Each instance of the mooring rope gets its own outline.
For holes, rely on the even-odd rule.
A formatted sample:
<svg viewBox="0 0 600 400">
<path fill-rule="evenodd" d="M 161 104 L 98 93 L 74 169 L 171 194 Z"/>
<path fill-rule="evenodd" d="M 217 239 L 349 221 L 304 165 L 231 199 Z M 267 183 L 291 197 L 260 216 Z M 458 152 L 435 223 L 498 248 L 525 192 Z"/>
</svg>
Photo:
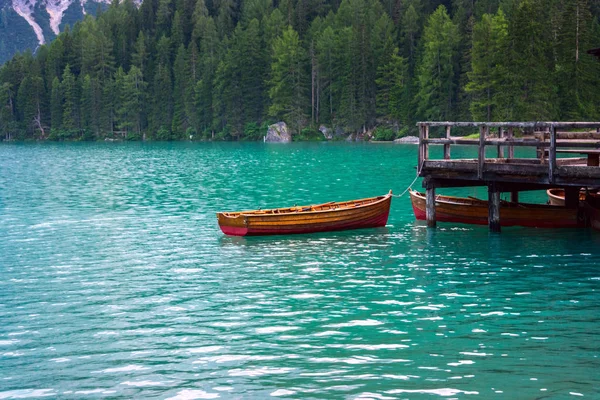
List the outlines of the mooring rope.
<svg viewBox="0 0 600 400">
<path fill-rule="evenodd" d="M 404 191 L 404 192 L 401 193 L 403 194 L 397 195 L 392 194 L 392 197 L 400 198 L 404 196 L 412 187 L 416 182 L 420 176 L 419 175 L 417 171 L 417 175 L 415 178 Z M 419 170 L 422 168 L 423 164 L 422 162 L 421 167 Z"/>
<path fill-rule="evenodd" d="M 410 185 L 401 193 L 403 194 L 397 195 L 392 194 L 392 197 L 400 198 L 404 196 L 412 187 L 415 183 L 419 177 L 417 174 L 417 176 Z"/>
</svg>

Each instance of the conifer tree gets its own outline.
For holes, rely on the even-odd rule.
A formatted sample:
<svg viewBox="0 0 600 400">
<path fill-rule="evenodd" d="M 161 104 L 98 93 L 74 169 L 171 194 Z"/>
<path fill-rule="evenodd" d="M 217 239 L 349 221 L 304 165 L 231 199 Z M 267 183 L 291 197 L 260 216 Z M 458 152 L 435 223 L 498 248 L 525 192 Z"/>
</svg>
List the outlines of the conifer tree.
<svg viewBox="0 0 600 400">
<path fill-rule="evenodd" d="M 504 86 L 505 67 L 503 59 L 507 48 L 508 25 L 503 12 L 499 10 L 497 15 L 484 14 L 481 21 L 474 26 L 473 37 L 473 50 L 471 64 L 471 71 L 469 75 L 469 82 L 466 87 L 467 92 L 471 93 L 472 99 L 470 108 L 472 117 L 475 121 L 493 121 L 505 119 L 508 115 L 503 111 L 501 92 Z"/>
<path fill-rule="evenodd" d="M 154 102 L 152 116 L 152 131 L 157 134 L 156 138 L 160 140 L 171 140 L 171 124 L 173 113 L 172 80 L 170 71 L 167 65 L 161 63 L 156 70 L 153 88 L 154 88 L 153 95 Z"/>
<path fill-rule="evenodd" d="M 197 83 L 201 75 L 201 61 L 197 46 L 194 41 L 191 41 L 186 51 L 186 57 L 185 62 L 189 70 L 188 76 L 185 84 L 184 93 L 184 105 L 186 118 L 189 125 L 188 130 L 189 128 L 194 134 L 199 132 L 198 126 L 199 126 L 198 114 L 195 102 L 195 91 Z"/>
<path fill-rule="evenodd" d="M 457 27 L 450 19 L 444 6 L 440 6 L 430 17 L 425 28 L 423 36 L 423 52 L 417 69 L 418 89 L 417 97 L 419 117 L 425 120 L 447 120 L 452 119 L 455 106 L 456 96 L 457 62 L 459 36 Z"/>
<path fill-rule="evenodd" d="M 600 86 L 600 63 L 585 54 L 585 50 L 598 46 L 600 42 L 594 42 L 594 30 L 597 26 L 597 22 L 593 19 L 588 0 L 569 0 L 562 3 L 562 9 L 559 18 L 561 31 L 558 37 L 557 50 L 558 55 L 557 66 L 557 80 L 560 91 L 560 109 L 561 117 L 568 120 L 596 120 L 600 115 L 598 108 L 600 97 L 598 90 Z"/>
<path fill-rule="evenodd" d="M 80 124 L 85 137 L 90 137 L 92 132 L 92 122 L 94 118 L 93 101 L 93 96 L 92 81 L 90 75 L 86 74 L 83 78 L 81 82 L 80 109 Z"/>
<path fill-rule="evenodd" d="M 132 56 L 132 65 L 136 66 L 139 69 L 143 76 L 146 74 L 148 65 L 148 59 L 149 57 L 146 44 L 146 38 L 143 32 L 140 31 L 137 38 L 134 48 L 134 52 Z"/>
<path fill-rule="evenodd" d="M 178 50 L 173 67 L 174 77 L 174 85 L 173 94 L 174 104 L 172 125 L 171 130 L 181 138 L 186 131 L 190 124 L 187 118 L 186 107 L 186 88 L 188 87 L 190 80 L 190 75 L 189 66 L 186 61 L 186 50 L 183 44 L 181 44 Z"/>
<path fill-rule="evenodd" d="M 176 10 L 174 15 L 172 28 L 171 31 L 171 48 L 178 49 L 181 44 L 185 46 L 186 42 L 185 33 L 185 29 L 183 17 L 180 11 Z"/>
<path fill-rule="evenodd" d="M 158 37 L 165 36 L 169 35 L 171 28 L 173 12 L 173 0 L 159 0 L 156 15 L 156 23 L 157 33 Z"/>
<path fill-rule="evenodd" d="M 60 82 L 58 77 L 54 77 L 51 88 L 50 108 L 51 114 L 51 126 L 54 131 L 59 131 L 62 127 L 62 95 Z"/>
<path fill-rule="evenodd" d="M 6 81 L 2 81 L 6 78 L 0 74 L 0 82 L 3 82 L 0 87 L 0 133 L 4 138 L 6 140 L 11 140 L 17 126 L 15 111 L 15 95 L 10 83 Z"/>
<path fill-rule="evenodd" d="M 48 54 L 46 60 L 46 80 L 51 83 L 56 76 L 60 79 L 62 72 L 64 69 L 63 61 L 64 63 L 64 48 L 61 36 L 59 36 L 53 41 L 48 45 Z"/>
<path fill-rule="evenodd" d="M 133 65 L 124 78 L 122 87 L 120 92 L 121 98 L 122 127 L 129 132 L 134 132 L 138 138 L 141 138 L 143 126 L 144 116 L 143 112 L 145 99 L 145 90 L 147 85 L 142 76 L 141 70 Z"/>
<path fill-rule="evenodd" d="M 47 134 L 46 129 L 46 116 L 44 112 L 45 108 L 45 92 L 44 83 L 39 71 L 39 66 L 34 66 L 25 77 L 19 86 L 18 99 L 18 106 L 21 111 L 22 121 L 27 132 L 33 136 L 35 135 L 42 139 L 46 138 Z"/>
<path fill-rule="evenodd" d="M 553 54 L 552 27 L 547 22 L 551 17 L 550 13 L 551 8 L 546 0 L 521 0 L 509 19 L 508 39 L 509 43 L 509 50 L 505 56 L 508 61 L 507 74 L 509 78 L 506 85 L 503 89 L 503 95 L 507 97 L 505 103 L 512 105 L 512 111 L 508 113 L 513 120 L 552 120 L 556 118 L 558 113 L 555 87 L 555 66 Z M 530 18 L 533 14 L 537 18 Z"/>
<path fill-rule="evenodd" d="M 265 63 L 266 57 L 264 46 L 260 36 L 260 27 L 258 19 L 252 19 L 245 30 L 240 53 L 241 85 L 243 100 L 245 104 L 244 111 L 244 124 L 251 122 L 260 122 L 265 108 L 264 102 L 266 95 L 265 83 L 267 79 L 267 68 L 270 66 Z"/>
<path fill-rule="evenodd" d="M 214 21 L 211 17 L 206 17 L 194 30 L 198 32 L 199 38 L 199 49 L 201 63 L 200 70 L 201 72 L 195 87 L 195 100 L 198 116 L 198 126 L 196 130 L 199 132 L 211 132 L 211 136 L 214 131 L 216 118 L 215 111 L 214 82 L 220 54 L 220 44 L 216 27 Z"/>
<path fill-rule="evenodd" d="M 219 33 L 219 37 L 222 39 L 227 36 L 233 31 L 236 24 L 236 3 L 232 0 L 214 0 L 214 3 L 217 9 L 216 25 Z"/>
<path fill-rule="evenodd" d="M 69 63 L 65 67 L 61 84 L 61 91 L 63 99 L 62 125 L 65 130 L 74 135 L 78 127 L 78 91 L 76 79 L 71 71 Z"/>
<path fill-rule="evenodd" d="M 323 122 L 332 124 L 334 116 L 334 96 L 338 102 L 337 96 L 334 95 L 335 87 L 335 83 L 337 75 L 337 52 L 336 37 L 332 26 L 327 26 L 317 40 L 316 45 L 317 58 L 319 66 L 319 86 L 324 95 L 320 97 L 321 101 L 320 109 Z"/>
<path fill-rule="evenodd" d="M 404 90 L 408 76 L 408 66 L 405 58 L 399 56 L 399 49 L 395 48 L 388 60 L 385 64 L 381 64 L 378 69 L 378 77 L 376 81 L 378 87 L 377 96 L 377 110 L 379 115 L 386 119 L 399 122 L 407 123 L 406 118 L 406 107 L 403 101 L 403 96 Z"/>
<path fill-rule="evenodd" d="M 113 42 L 101 31 L 99 31 L 94 44 L 95 48 L 95 69 L 96 75 L 102 82 L 110 79 L 115 70 L 115 61 L 113 53 Z"/>
<path fill-rule="evenodd" d="M 269 95 L 271 102 L 269 112 L 271 116 L 282 119 L 288 123 L 295 132 L 300 133 L 306 122 L 305 106 L 306 102 L 306 80 L 304 68 L 305 55 L 297 32 L 290 25 L 274 43 L 274 60 L 271 66 L 272 76 L 270 83 Z"/>
</svg>

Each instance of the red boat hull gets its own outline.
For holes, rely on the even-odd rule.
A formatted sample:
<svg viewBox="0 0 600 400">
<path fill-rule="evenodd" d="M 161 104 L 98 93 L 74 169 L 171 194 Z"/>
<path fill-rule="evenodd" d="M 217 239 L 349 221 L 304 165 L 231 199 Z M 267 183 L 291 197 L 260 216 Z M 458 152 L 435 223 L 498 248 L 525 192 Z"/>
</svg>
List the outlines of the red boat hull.
<svg viewBox="0 0 600 400">
<path fill-rule="evenodd" d="M 580 218 L 577 209 L 569 209 L 562 207 L 528 204 L 509 204 L 500 207 L 500 222 L 503 227 L 518 226 L 540 228 L 577 228 L 585 225 L 585 218 Z M 484 225 L 488 225 L 488 206 L 486 201 L 445 196 L 437 196 L 436 205 L 436 221 L 445 222 Z M 426 202 L 424 194 L 412 191 L 411 198 L 414 213 L 417 220 L 426 220 Z"/>
</svg>

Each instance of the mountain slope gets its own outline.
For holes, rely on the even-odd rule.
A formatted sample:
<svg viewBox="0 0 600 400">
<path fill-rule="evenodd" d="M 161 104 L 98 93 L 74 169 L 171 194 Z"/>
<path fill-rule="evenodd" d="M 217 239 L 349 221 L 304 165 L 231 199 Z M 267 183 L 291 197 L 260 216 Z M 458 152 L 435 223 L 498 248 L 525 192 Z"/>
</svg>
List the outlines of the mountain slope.
<svg viewBox="0 0 600 400">
<path fill-rule="evenodd" d="M 15 53 L 29 49 L 33 51 L 40 45 L 50 42 L 66 25 L 71 25 L 80 20 L 91 10 L 95 11 L 98 6 L 106 7 L 111 0 L 0 0 L 0 65 L 11 58 Z"/>
</svg>

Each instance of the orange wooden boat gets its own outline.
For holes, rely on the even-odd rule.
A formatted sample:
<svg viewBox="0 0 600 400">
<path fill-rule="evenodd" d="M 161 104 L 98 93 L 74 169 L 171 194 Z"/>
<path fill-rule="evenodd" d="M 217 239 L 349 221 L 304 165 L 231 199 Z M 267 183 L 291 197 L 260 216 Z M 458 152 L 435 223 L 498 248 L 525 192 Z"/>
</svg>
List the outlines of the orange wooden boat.
<svg viewBox="0 0 600 400">
<path fill-rule="evenodd" d="M 501 201 L 500 210 L 500 220 L 501 226 L 518 226 L 544 228 L 571 228 L 585 226 L 585 218 L 579 210 L 549 205 L 536 204 L 516 203 Z M 488 225 L 488 201 L 472 198 L 465 198 L 437 195 L 436 200 L 436 221 L 484 225 Z M 416 220 L 426 220 L 426 195 L 411 189 L 410 196 Z"/>
<path fill-rule="evenodd" d="M 370 198 L 340 202 L 330 202 L 325 204 L 272 209 L 235 212 L 217 212 L 218 223 L 224 234 L 236 236 L 297 234 L 365 228 L 382 227 L 386 225 L 388 219 L 392 196 L 391 190 L 387 195 Z"/>
</svg>

